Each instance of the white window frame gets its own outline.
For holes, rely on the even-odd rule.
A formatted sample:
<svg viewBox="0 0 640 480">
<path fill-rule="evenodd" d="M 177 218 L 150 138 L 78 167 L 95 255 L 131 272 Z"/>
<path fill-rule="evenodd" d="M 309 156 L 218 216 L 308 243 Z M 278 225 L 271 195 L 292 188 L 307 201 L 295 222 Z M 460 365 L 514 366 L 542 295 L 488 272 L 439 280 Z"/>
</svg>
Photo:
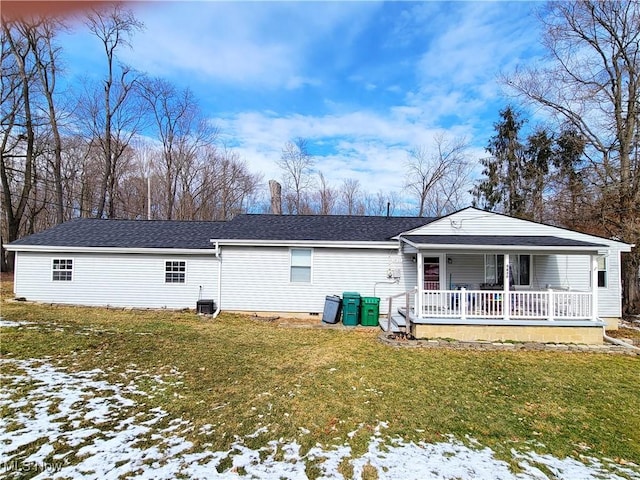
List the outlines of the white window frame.
<svg viewBox="0 0 640 480">
<path fill-rule="evenodd" d="M 484 282 L 488 284 L 498 284 L 498 269 L 497 254 L 484 254 Z M 493 278 L 489 278 L 488 272 L 490 265 L 493 270 Z"/>
<path fill-rule="evenodd" d="M 442 283 L 443 273 L 443 263 L 441 255 L 434 255 L 430 256 L 423 256 L 423 286 L 424 290 L 440 290 Z M 438 276 L 437 281 L 427 281 L 428 271 L 428 266 L 433 266 L 437 264 L 438 270 Z M 437 259 L 437 262 L 429 261 L 426 260 L 432 260 Z"/>
<path fill-rule="evenodd" d="M 164 260 L 164 283 L 171 285 L 182 285 L 186 284 L 187 270 L 187 264 L 186 260 Z M 173 270 L 176 266 L 174 265 L 178 263 L 177 268 L 180 268 L 183 263 L 183 270 Z M 170 278 L 177 279 L 179 280 L 170 280 Z M 168 275 L 177 275 L 170 277 Z M 182 277 L 179 277 L 181 273 Z M 169 269 L 171 266 L 171 270 Z"/>
<path fill-rule="evenodd" d="M 312 284 L 313 274 L 313 264 L 314 248 L 289 248 L 289 258 L 290 262 L 289 267 L 289 279 L 290 283 L 301 284 Z M 294 252 L 299 252 L 301 251 L 309 253 L 308 260 L 308 265 L 300 263 L 296 260 L 294 262 Z M 308 280 L 294 280 L 294 268 L 301 269 L 308 269 Z"/>
<path fill-rule="evenodd" d="M 514 275 L 514 286 L 530 287 L 532 279 L 532 270 L 533 256 L 530 254 L 509 254 L 510 266 Z M 500 272 L 498 270 L 498 256 L 502 255 L 504 258 L 504 254 L 485 254 L 484 257 L 484 275 L 485 283 L 490 283 L 497 284 Z M 525 255 L 528 257 L 529 269 L 529 284 L 519 284 L 520 279 L 519 268 L 521 255 Z M 491 282 L 488 278 L 487 273 L 490 262 L 494 264 L 492 266 L 494 270 L 495 277 Z M 518 264 L 518 272 L 514 272 L 513 265 Z M 488 260 L 492 258 L 492 262 Z"/>
<path fill-rule="evenodd" d="M 597 275 L 597 288 L 608 288 L 608 264 L 607 257 L 603 256 L 598 256 L 597 259 L 598 268 Z M 602 274 L 603 285 L 600 284 L 601 274 Z"/>
<path fill-rule="evenodd" d="M 516 272 L 514 267 L 512 270 L 515 278 L 516 274 L 517 274 L 517 278 L 518 282 L 516 282 L 514 277 L 514 285 L 518 286 L 527 287 L 531 287 L 532 277 L 532 268 L 533 258 L 531 254 L 512 254 L 514 255 L 510 255 L 510 266 L 517 265 L 517 272 Z M 525 255 L 528 257 L 528 264 L 529 279 L 528 277 L 529 282 L 526 284 L 522 284 L 518 283 L 520 280 L 520 261 L 522 256 Z"/>
<path fill-rule="evenodd" d="M 51 275 L 52 282 L 72 282 L 74 277 L 73 273 L 74 263 L 75 263 L 73 258 L 65 258 L 52 258 L 51 268 L 52 276 Z M 66 277 L 68 273 L 68 278 L 60 278 L 60 275 L 64 273 Z M 57 273 L 59 278 L 55 278 Z M 63 268 L 59 268 L 62 266 L 63 264 Z"/>
</svg>

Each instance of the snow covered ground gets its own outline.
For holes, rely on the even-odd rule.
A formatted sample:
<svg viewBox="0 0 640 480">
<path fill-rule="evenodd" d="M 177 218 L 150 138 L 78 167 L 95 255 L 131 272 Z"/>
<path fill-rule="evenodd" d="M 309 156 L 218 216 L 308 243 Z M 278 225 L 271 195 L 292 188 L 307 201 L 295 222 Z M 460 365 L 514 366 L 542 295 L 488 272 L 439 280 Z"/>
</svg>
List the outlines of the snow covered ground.
<svg viewBox="0 0 640 480">
<path fill-rule="evenodd" d="M 237 478 L 242 477 L 264 479 L 306 479 L 305 467 L 308 462 L 326 479 L 343 479 L 337 468 L 345 458 L 353 468 L 353 478 L 361 479 L 364 468 L 375 467 L 379 479 L 485 479 L 489 480 L 534 479 L 565 479 L 569 480 L 624 479 L 640 480 L 640 465 L 621 466 L 609 461 L 586 457 L 580 460 L 538 455 L 532 451 L 511 453 L 523 471 L 514 474 L 504 461 L 496 459 L 491 449 L 473 443 L 471 448 L 453 438 L 443 443 L 410 443 L 384 436 L 384 422 L 378 426 L 370 440 L 368 452 L 361 456 L 353 456 L 348 444 L 326 449 L 318 446 L 303 455 L 296 441 L 274 440 L 255 450 L 247 447 L 243 438 L 237 438 L 229 451 L 198 450 L 183 436 L 191 427 L 183 419 L 170 419 L 162 409 L 145 407 L 149 396 L 132 384 L 109 384 L 100 370 L 71 373 L 44 360 L 21 361 L 5 359 L 0 361 L 2 376 L 0 383 L 0 409 L 4 412 L 0 428 L 0 478 L 24 478 L 25 472 L 36 479 L 63 478 L 86 479 L 122 478 L 157 479 L 189 478 L 194 479 Z M 159 386 L 164 381 L 159 377 L 151 377 Z M 301 426 L 301 433 L 309 432 Z"/>
</svg>

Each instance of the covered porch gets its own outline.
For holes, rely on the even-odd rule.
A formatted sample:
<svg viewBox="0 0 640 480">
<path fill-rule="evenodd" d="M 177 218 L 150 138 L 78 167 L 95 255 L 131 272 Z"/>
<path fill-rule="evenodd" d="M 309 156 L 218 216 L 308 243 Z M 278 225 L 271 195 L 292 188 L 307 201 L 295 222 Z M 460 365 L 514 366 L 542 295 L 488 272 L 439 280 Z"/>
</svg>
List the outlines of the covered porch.
<svg viewBox="0 0 640 480">
<path fill-rule="evenodd" d="M 602 284 L 602 260 L 605 254 L 603 246 L 554 237 L 508 236 L 415 236 L 402 238 L 404 254 L 415 256 L 417 285 L 414 289 L 389 299 L 388 319 L 382 329 L 410 334 L 417 338 L 452 338 L 458 340 L 565 342 L 563 343 L 601 343 L 604 323 L 598 316 L 598 286 Z"/>
</svg>

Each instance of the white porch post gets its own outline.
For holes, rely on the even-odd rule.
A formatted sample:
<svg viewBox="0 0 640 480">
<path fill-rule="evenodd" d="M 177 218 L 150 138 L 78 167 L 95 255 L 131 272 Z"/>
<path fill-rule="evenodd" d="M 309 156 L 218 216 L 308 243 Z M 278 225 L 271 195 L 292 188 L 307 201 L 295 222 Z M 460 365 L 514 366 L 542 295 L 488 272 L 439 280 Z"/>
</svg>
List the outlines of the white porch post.
<svg viewBox="0 0 640 480">
<path fill-rule="evenodd" d="M 510 261 L 509 254 L 505 253 L 504 255 L 503 290 L 503 317 L 505 320 L 509 320 L 510 304 L 510 295 L 509 291 L 510 287 L 510 267 L 509 269 Z"/>
<path fill-rule="evenodd" d="M 592 318 L 593 322 L 598 320 L 598 255 L 591 255 L 591 284 L 592 296 L 591 300 Z"/>
<path fill-rule="evenodd" d="M 424 259 L 422 251 L 418 251 L 417 256 L 417 298 L 415 304 L 416 311 L 415 313 L 417 317 L 421 317 L 423 312 L 424 282 Z"/>
</svg>

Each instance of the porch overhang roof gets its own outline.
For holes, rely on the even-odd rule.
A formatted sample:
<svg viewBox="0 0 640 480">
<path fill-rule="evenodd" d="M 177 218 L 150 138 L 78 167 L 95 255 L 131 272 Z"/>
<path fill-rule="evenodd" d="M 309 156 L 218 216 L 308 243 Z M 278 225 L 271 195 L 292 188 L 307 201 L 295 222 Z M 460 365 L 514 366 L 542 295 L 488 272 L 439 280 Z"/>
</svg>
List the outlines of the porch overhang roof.
<svg viewBox="0 0 640 480">
<path fill-rule="evenodd" d="M 527 250 L 569 250 L 592 251 L 602 251 L 609 249 L 607 245 L 588 242 L 572 239 L 550 236 L 525 236 L 503 235 L 403 235 L 399 239 L 416 248 L 426 248 L 431 247 L 468 250 L 473 249 L 483 250 L 492 249 Z"/>
</svg>

